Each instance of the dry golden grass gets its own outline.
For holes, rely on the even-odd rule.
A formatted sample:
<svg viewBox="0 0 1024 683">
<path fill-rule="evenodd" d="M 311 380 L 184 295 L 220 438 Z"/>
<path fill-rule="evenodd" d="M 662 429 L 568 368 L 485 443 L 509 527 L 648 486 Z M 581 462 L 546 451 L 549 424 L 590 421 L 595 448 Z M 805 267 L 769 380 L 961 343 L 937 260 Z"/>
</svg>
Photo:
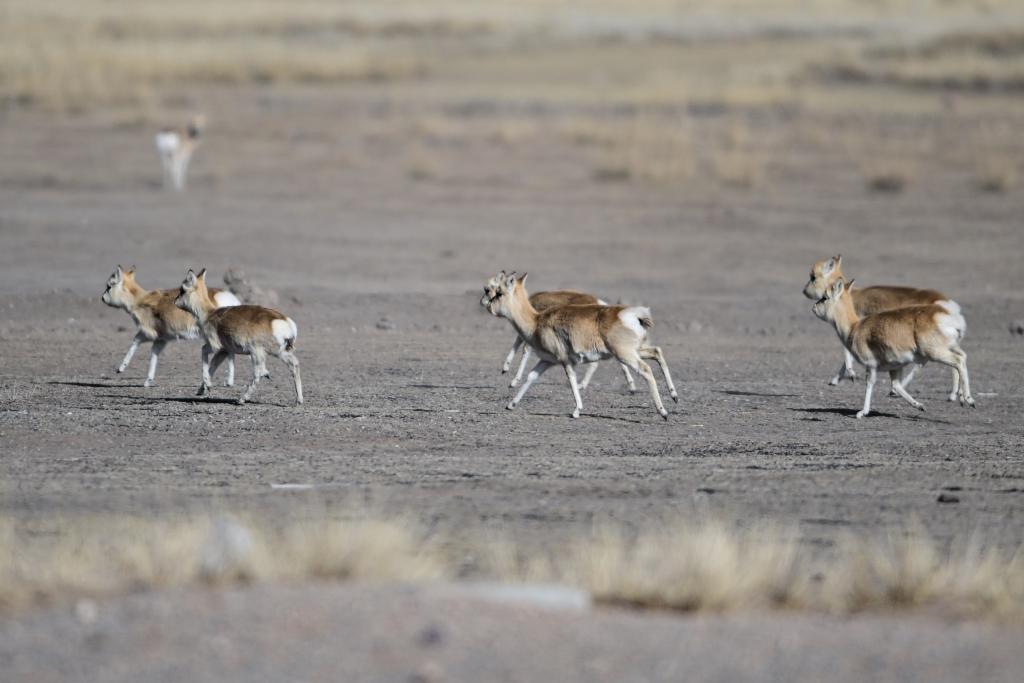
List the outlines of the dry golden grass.
<svg viewBox="0 0 1024 683">
<path fill-rule="evenodd" d="M 876 158 L 867 159 L 861 163 L 861 173 L 868 191 L 884 194 L 897 194 L 903 192 L 910 184 L 913 178 L 913 163 L 906 159 L 900 159 L 892 157 L 881 156 Z"/>
<path fill-rule="evenodd" d="M 915 525 L 882 540 L 851 536 L 832 559 L 815 561 L 795 530 L 768 525 L 745 528 L 710 520 L 634 535 L 608 529 L 551 551 L 531 550 L 490 537 L 431 539 L 409 522 L 320 520 L 279 528 L 227 516 L 162 521 L 115 517 L 0 523 L 0 610 L 170 586 L 288 580 L 417 581 L 452 578 L 465 574 L 466 558 L 473 557 L 470 577 L 511 582 L 556 582 L 585 589 L 600 603 L 690 612 L 777 609 L 798 609 L 845 614 L 867 611 L 930 610 L 952 617 L 993 619 L 1024 624 L 1024 554 L 1000 552 L 973 540 L 946 550 Z"/>
<path fill-rule="evenodd" d="M 1014 160 L 1003 156 L 990 155 L 978 160 L 975 170 L 975 185 L 981 191 L 991 193 L 1006 193 L 1016 185 L 1018 177 L 1017 165 Z"/>
<path fill-rule="evenodd" d="M 694 157 L 688 132 L 680 121 L 668 121 L 641 114 L 624 121 L 602 124 L 586 121 L 580 121 L 563 125 L 562 132 L 577 145 L 598 148 L 591 176 L 596 180 L 606 182 L 619 182 L 632 181 L 669 184 L 685 181 L 693 174 Z"/>
</svg>

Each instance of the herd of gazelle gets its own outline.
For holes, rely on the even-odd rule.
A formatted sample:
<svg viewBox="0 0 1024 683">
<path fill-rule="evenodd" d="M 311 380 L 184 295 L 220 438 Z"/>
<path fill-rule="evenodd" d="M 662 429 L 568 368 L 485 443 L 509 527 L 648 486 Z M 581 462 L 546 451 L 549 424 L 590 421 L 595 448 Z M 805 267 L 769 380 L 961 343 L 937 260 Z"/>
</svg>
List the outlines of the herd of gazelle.
<svg viewBox="0 0 1024 683">
<path fill-rule="evenodd" d="M 267 355 L 279 358 L 289 367 L 293 377 L 297 404 L 304 403 L 298 360 L 293 351 L 298 331 L 294 321 L 276 310 L 254 305 L 244 305 L 230 292 L 208 288 L 205 281 L 206 269 L 197 274 L 190 269 L 179 289 L 146 291 L 136 283 L 134 269 L 123 270 L 119 265 L 109 279 L 102 300 L 107 305 L 126 310 L 136 323 L 137 331 L 129 350 L 117 371 L 124 373 L 140 342 L 152 341 L 152 353 L 149 371 L 144 386 L 151 386 L 154 382 L 158 356 L 169 341 L 202 339 L 202 383 L 197 394 L 202 396 L 210 393 L 212 376 L 223 361 L 228 361 L 227 386 L 234 386 L 234 355 L 251 355 L 254 378 L 238 401 L 242 405 L 251 398 L 260 379 L 269 376 L 266 366 Z"/>
<path fill-rule="evenodd" d="M 599 361 L 614 359 L 622 367 L 630 392 L 636 391 L 631 371 L 639 374 L 647 383 L 656 410 L 664 419 L 668 418 L 649 359 L 657 362 L 674 401 L 679 399 L 662 349 L 649 343 L 648 330 L 654 325 L 650 309 L 644 306 L 609 305 L 591 294 L 569 290 L 526 293 L 526 276 L 503 271 L 486 281 L 480 304 L 493 315 L 507 319 L 518 334 L 501 370 L 508 373 L 518 351 L 523 348 L 523 358 L 510 386 L 516 388 L 531 353 L 539 359 L 506 407 L 514 410 L 535 381 L 555 364 L 563 367 L 575 404 L 571 417 L 578 418 L 583 407 L 580 391 L 587 387 Z M 916 408 L 925 409 L 905 389 L 917 367 L 932 361 L 952 367 L 954 386 L 949 399 L 973 407 L 965 354 L 959 346 L 967 328 L 958 304 L 937 291 L 898 287 L 855 288 L 843 275 L 840 255 L 815 263 L 803 294 L 814 301 L 813 314 L 833 325 L 844 347 L 845 360 L 829 383 L 835 385 L 845 378 L 854 379 L 853 360 L 867 368 L 865 402 L 857 417 L 868 415 L 878 371 L 889 371 L 893 392 Z M 149 370 L 143 386 L 153 385 L 159 355 L 170 341 L 202 339 L 202 382 L 197 395 L 209 395 L 213 375 L 224 360 L 228 362 L 227 386 L 233 386 L 235 354 L 251 355 L 254 376 L 238 403 L 248 402 L 262 377 L 268 377 L 267 356 L 278 357 L 291 371 L 298 405 L 303 402 L 301 377 L 294 347 L 298 331 L 295 322 L 275 309 L 243 304 L 230 292 L 206 286 L 206 270 L 188 273 L 178 289 L 145 290 L 135 281 L 135 270 L 118 267 L 108 280 L 102 302 L 130 313 L 138 329 L 117 372 L 124 372 L 140 344 L 152 342 Z M 581 382 L 576 371 L 578 365 L 587 365 Z"/>
</svg>

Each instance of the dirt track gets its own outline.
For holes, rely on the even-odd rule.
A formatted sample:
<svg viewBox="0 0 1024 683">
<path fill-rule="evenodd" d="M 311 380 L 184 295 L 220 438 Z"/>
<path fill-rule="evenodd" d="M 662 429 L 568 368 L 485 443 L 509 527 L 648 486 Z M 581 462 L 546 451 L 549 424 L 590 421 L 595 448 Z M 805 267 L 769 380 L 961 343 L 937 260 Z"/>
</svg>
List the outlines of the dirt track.
<svg viewBox="0 0 1024 683">
<path fill-rule="evenodd" d="M 918 515 L 939 537 L 976 530 L 1002 543 L 1019 540 L 1022 526 L 1021 341 L 1006 330 L 1024 308 L 1017 289 L 1021 195 L 980 196 L 953 177 L 926 177 L 901 197 L 874 197 L 829 166 L 809 180 L 747 192 L 598 183 L 569 163 L 573 151 L 541 140 L 511 152 L 478 142 L 445 153 L 465 164 L 449 178 L 415 183 L 395 167 L 388 142 L 358 141 L 315 128 L 328 106 L 358 121 L 368 115 L 349 99 L 303 101 L 301 93 L 245 99 L 231 115 L 254 129 L 276 130 L 278 111 L 303 104 L 310 112 L 289 135 L 233 150 L 239 134 L 228 128 L 199 152 L 187 196 L 158 193 L 147 129 L 110 127 L 100 118 L 60 124 L 9 114 L 0 180 L 0 282 L 6 294 L 2 327 L 3 511 L 15 515 L 84 510 L 140 512 L 225 506 L 287 512 L 313 501 L 409 513 L 429 525 L 482 527 L 532 539 L 564 535 L 598 520 L 636 525 L 699 511 L 800 523 L 808 539 L 829 540 L 837 529 L 877 529 Z M 135 263 L 143 286 L 176 286 L 188 266 L 207 266 L 216 277 L 232 264 L 281 295 L 280 307 L 297 321 L 308 405 L 295 410 L 283 365 L 245 409 L 226 402 L 242 389 L 218 389 L 211 401 L 196 401 L 198 346 L 174 345 L 163 354 L 156 388 L 141 388 L 148 354 L 144 346 L 125 375 L 113 373 L 131 338 L 131 320 L 98 301 L 105 279 L 116 263 Z M 570 286 L 653 307 L 656 339 L 670 360 L 683 398 L 663 424 L 644 393 L 626 395 L 619 371 L 602 367 L 586 395 L 583 419 L 570 421 L 571 397 L 562 376 L 546 376 L 514 414 L 503 409 L 508 392 L 497 369 L 513 337 L 508 324 L 485 314 L 476 303 L 484 279 L 502 266 L 529 272 L 532 289 Z M 979 408 L 971 412 L 943 401 L 948 372 L 927 367 L 912 388 L 929 410 L 921 415 L 876 389 L 877 415 L 855 421 L 863 385 L 825 386 L 841 355 L 835 338 L 800 295 L 810 261 L 842 251 L 848 273 L 864 283 L 911 283 L 940 288 L 962 304 L 970 324 L 966 348 Z M 363 144 L 363 164 L 335 163 L 336 145 Z M 271 491 L 272 483 L 317 484 L 313 494 Z M 959 487 L 959 504 L 937 504 L 943 487 Z"/>
<path fill-rule="evenodd" d="M 511 148 L 476 139 L 442 145 L 445 174 L 422 181 L 411 180 L 397 139 L 358 133 L 380 105 L 372 91 L 331 97 L 296 91 L 209 97 L 215 120 L 231 121 L 199 151 L 187 196 L 162 194 L 148 127 L 115 125 L 102 117 L 56 120 L 9 112 L 0 131 L 0 288 L 5 292 L 0 327 L 0 512 L 18 519 L 113 511 L 146 516 L 228 508 L 279 520 L 323 513 L 405 515 L 438 532 L 495 533 L 531 544 L 558 543 L 604 521 L 634 529 L 700 514 L 798 525 L 804 541 L 826 551 L 844 530 L 882 533 L 918 517 L 940 540 L 975 532 L 1003 547 L 1016 547 L 1024 530 L 1023 345 L 1007 329 L 1024 311 L 1018 287 L 1024 195 L 982 196 L 953 173 L 926 174 L 901 196 L 870 196 L 855 176 L 801 148 L 792 149 L 808 170 L 752 191 L 596 182 L 567 142 L 547 133 Z M 296 410 L 284 365 L 245 408 L 230 403 L 242 389 L 216 389 L 212 400 L 196 400 L 199 346 L 173 345 L 163 354 L 156 388 L 141 388 L 148 352 L 143 346 L 126 375 L 113 373 L 133 336 L 129 317 L 99 303 L 105 279 L 117 263 L 135 263 L 143 286 L 176 287 L 188 267 L 206 266 L 216 275 L 240 265 L 259 285 L 278 291 L 281 309 L 297 321 L 307 404 Z M 531 289 L 574 287 L 653 307 L 655 339 L 668 356 L 682 399 L 664 424 L 643 392 L 627 395 L 618 369 L 599 369 L 580 420 L 570 420 L 571 398 L 561 374 L 550 372 L 513 414 L 503 409 L 509 392 L 497 370 L 513 338 L 509 324 L 486 315 L 477 304 L 484 280 L 501 267 L 530 272 Z M 929 410 L 921 414 L 877 388 L 876 415 L 856 421 L 863 385 L 825 386 L 841 357 L 837 341 L 799 293 L 812 260 L 841 251 L 848 273 L 863 283 L 907 283 L 940 288 L 963 305 L 969 325 L 966 349 L 978 408 L 972 411 L 945 402 L 949 372 L 927 367 L 911 387 Z M 54 634 L 57 622 L 43 616 L 30 633 Z M 311 491 L 281 491 L 272 484 L 315 484 Z M 749 627 L 742 620 L 722 627 L 734 635 Z M 243 358 L 237 375 L 244 382 L 250 370 Z M 786 127 L 770 116 L 755 125 Z M 943 491 L 960 502 L 937 503 Z"/>
</svg>

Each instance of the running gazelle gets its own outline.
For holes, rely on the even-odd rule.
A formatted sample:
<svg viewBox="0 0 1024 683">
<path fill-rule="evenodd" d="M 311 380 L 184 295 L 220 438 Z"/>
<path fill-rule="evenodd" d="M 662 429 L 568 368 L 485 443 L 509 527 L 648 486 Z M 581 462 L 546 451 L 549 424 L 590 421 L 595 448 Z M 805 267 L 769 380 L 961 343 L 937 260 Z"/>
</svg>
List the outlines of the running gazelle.
<svg viewBox="0 0 1024 683">
<path fill-rule="evenodd" d="M 195 316 L 176 307 L 173 302 L 178 293 L 178 289 L 156 290 L 145 290 L 135 280 L 135 266 L 125 270 L 119 265 L 108 279 L 106 288 L 100 299 L 109 306 L 125 310 L 131 316 L 137 327 L 137 331 L 127 352 L 117 369 L 118 373 L 124 373 L 141 343 L 152 342 L 150 362 L 144 387 L 153 386 L 159 357 L 169 342 L 179 340 L 194 340 L 200 338 L 199 327 Z M 236 306 L 241 303 L 233 293 L 227 290 L 211 289 L 210 294 L 216 307 Z M 228 367 L 227 386 L 232 386 L 234 381 L 234 364 L 232 360 Z"/>
<path fill-rule="evenodd" d="M 867 384 L 863 408 L 855 415 L 859 419 L 869 414 L 873 389 L 879 370 L 888 371 L 895 392 L 916 408 L 925 410 L 906 390 L 905 385 L 910 370 L 929 361 L 939 362 L 952 368 L 957 380 L 957 394 L 961 405 L 975 407 L 975 402 L 971 395 L 965 354 L 959 345 L 966 331 L 966 324 L 962 315 L 935 304 L 911 306 L 865 316 L 858 315 L 853 303 L 850 286 L 840 280 L 833 284 L 813 306 L 812 310 L 817 317 L 832 324 L 844 346 L 867 371 Z"/>
<path fill-rule="evenodd" d="M 205 343 L 203 349 L 202 382 L 196 395 L 203 396 L 210 392 L 211 378 L 223 360 L 232 361 L 236 354 L 251 355 L 253 367 L 253 379 L 237 403 L 243 404 L 251 398 L 260 380 L 270 375 L 266 367 L 266 357 L 270 355 L 281 359 L 289 368 L 293 377 L 297 405 L 304 403 L 298 357 L 294 355 L 294 346 L 297 336 L 297 326 L 292 319 L 273 309 L 252 305 L 245 305 L 218 309 L 205 283 L 205 268 L 198 275 L 190 269 L 180 287 L 175 305 L 195 316 Z"/>
<path fill-rule="evenodd" d="M 556 290 L 532 293 L 529 297 L 530 302 L 539 313 L 555 306 L 570 305 L 608 305 L 606 302 L 592 295 L 573 290 Z M 517 335 L 502 367 L 502 374 L 508 373 L 517 352 L 522 348 L 523 353 L 517 370 L 509 384 L 512 389 L 519 384 L 531 354 L 530 345 L 525 343 L 522 337 Z M 505 271 L 501 271 L 484 285 L 484 294 L 480 303 L 485 309 L 497 293 L 500 283 L 507 277 Z M 581 390 L 586 388 L 597 368 L 597 364 L 589 364 L 579 385 Z M 621 365 L 630 393 L 635 393 L 636 389 L 632 375 L 626 365 Z M 669 382 L 673 397 L 676 397 L 675 390 Z"/>
<path fill-rule="evenodd" d="M 943 307 L 951 314 L 959 315 L 961 311 L 960 305 L 936 290 L 896 286 L 874 286 L 863 288 L 851 288 L 842 271 L 842 255 L 836 256 L 816 262 L 812 267 L 809 280 L 802 293 L 808 298 L 817 301 L 837 282 L 844 282 L 856 312 L 860 317 L 911 306 L 935 304 Z M 844 348 L 844 362 L 829 382 L 830 385 L 837 385 L 845 378 L 856 379 L 853 367 L 853 355 Z M 958 400 L 958 380 L 954 371 L 952 390 L 948 397 L 950 401 Z M 915 365 L 909 369 L 903 380 L 904 389 L 917 369 Z"/>
<path fill-rule="evenodd" d="M 535 381 L 553 365 L 560 364 L 566 373 L 575 403 L 572 417 L 579 418 L 582 405 L 575 369 L 575 365 L 613 358 L 640 374 L 647 381 L 656 410 L 664 419 L 668 420 L 653 373 L 644 358 L 656 358 L 670 383 L 666 361 L 659 348 L 644 346 L 648 329 L 654 325 L 649 308 L 641 306 L 569 305 L 552 307 L 540 313 L 532 304 L 525 288 L 526 274 L 516 277 L 514 272 L 502 281 L 487 306 L 490 314 L 508 319 L 517 332 L 538 356 L 539 360 L 507 408 L 514 409 Z"/>
</svg>

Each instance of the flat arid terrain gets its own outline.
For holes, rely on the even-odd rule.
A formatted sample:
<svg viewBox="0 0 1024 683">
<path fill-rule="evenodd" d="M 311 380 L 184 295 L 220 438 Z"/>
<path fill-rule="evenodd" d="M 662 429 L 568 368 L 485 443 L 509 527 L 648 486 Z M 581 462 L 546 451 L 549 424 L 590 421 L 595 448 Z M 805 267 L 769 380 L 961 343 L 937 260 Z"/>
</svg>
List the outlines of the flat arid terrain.
<svg viewBox="0 0 1024 683">
<path fill-rule="evenodd" d="M 702 13 L 662 31 L 656 2 L 647 22 L 558 22 L 540 32 L 504 16 L 395 20 L 330 26 L 353 39 L 367 72 L 311 73 L 299 53 L 285 74 L 204 77 L 200 34 L 192 71 L 167 75 L 150 63 L 124 74 L 157 73 L 152 90 L 72 89 L 29 72 L 7 74 L 0 123 L 0 668 L 22 680 L 355 680 L 400 681 L 549 680 L 718 680 L 1018 680 L 1024 593 L 1024 338 L 1011 328 L 1024 317 L 1022 279 L 1024 31 L 1003 30 L 998 1 L 971 21 L 975 43 L 947 30 L 941 11 L 929 32 L 888 16 L 819 23 L 761 16 L 724 24 Z M 1009 586 L 980 608 L 932 598 L 963 577 L 873 599 L 775 599 L 759 602 L 640 598 L 584 580 L 596 602 L 473 590 L 473 580 L 552 580 L 568 574 L 482 559 L 478 549 L 499 544 L 515 557 L 551 557 L 610 528 L 624 544 L 701 523 L 786 543 L 806 561 L 808 585 L 829 586 L 853 543 L 898 544 L 908 533 L 926 537 L 934 558 L 887 567 L 894 584 L 960 550 Z M 673 403 L 656 367 L 670 419 L 659 418 L 641 378 L 631 396 L 618 369 L 605 362 L 586 391 L 579 420 L 564 375 L 553 368 L 510 413 L 508 377 L 499 371 L 515 332 L 479 306 L 484 283 L 500 269 L 529 272 L 529 291 L 576 287 L 613 302 L 647 304 L 681 399 Z M 835 254 L 856 283 L 935 287 L 963 306 L 974 410 L 949 402 L 950 372 L 928 364 L 909 387 L 927 410 L 915 411 L 879 380 L 871 416 L 857 421 L 865 383 L 826 384 L 843 358 L 839 342 L 801 293 L 813 262 Z M 143 388 L 150 347 L 142 346 L 125 374 L 115 372 L 136 330 L 129 316 L 100 302 L 107 278 L 120 263 L 146 288 L 178 288 L 188 268 L 206 268 L 212 285 L 233 269 L 259 290 L 254 297 L 295 319 L 306 403 L 296 408 L 288 369 L 273 358 L 251 404 L 235 405 L 253 371 L 240 355 L 235 387 L 224 387 L 222 367 L 210 398 L 198 398 L 200 342 L 173 342 L 161 356 L 154 387 Z M 198 519 L 284 534 L 295 525 L 389 520 L 446 560 L 423 584 L 415 571 L 255 570 L 204 581 L 176 580 L 158 563 L 132 581 L 76 582 L 103 548 L 157 545 L 169 526 Z M 164 191 L 152 136 L 201 112 L 208 122 L 183 193 Z M 61 568 L 26 564 L 34 548 L 49 543 Z M 230 26 L 216 24 L 209 34 L 240 50 Z M 116 47 L 119 28 L 97 21 Z"/>
</svg>

